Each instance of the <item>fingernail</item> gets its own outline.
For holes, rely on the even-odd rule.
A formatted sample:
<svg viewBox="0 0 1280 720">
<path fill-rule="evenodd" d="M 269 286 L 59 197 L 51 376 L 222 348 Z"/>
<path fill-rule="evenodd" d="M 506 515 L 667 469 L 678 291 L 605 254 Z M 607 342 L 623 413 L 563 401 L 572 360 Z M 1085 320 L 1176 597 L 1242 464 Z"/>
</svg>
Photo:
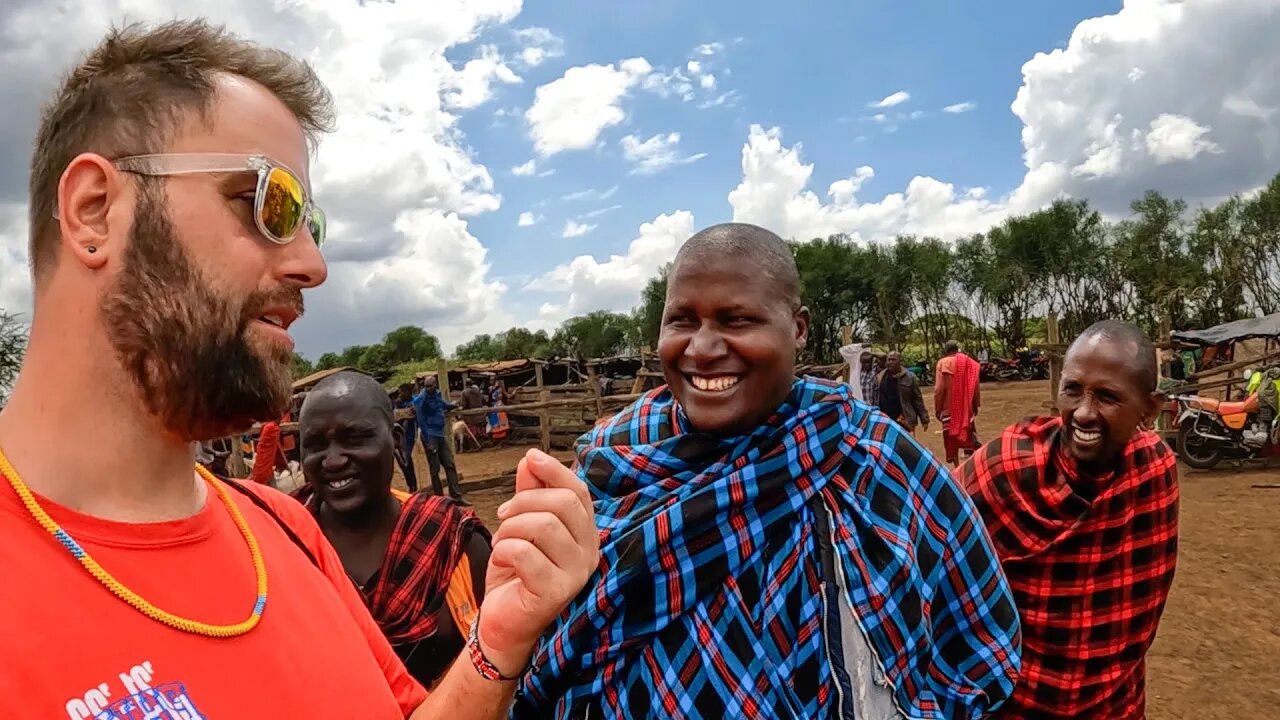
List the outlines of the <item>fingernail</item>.
<svg viewBox="0 0 1280 720">
<path fill-rule="evenodd" d="M 553 458 L 541 451 L 536 449 L 531 449 L 526 456 L 528 460 L 536 465 L 544 467 L 548 466 L 549 463 L 555 462 Z"/>
<path fill-rule="evenodd" d="M 499 506 L 496 512 L 497 516 L 500 520 L 505 518 L 510 506 L 510 501 L 507 501 Z"/>
</svg>

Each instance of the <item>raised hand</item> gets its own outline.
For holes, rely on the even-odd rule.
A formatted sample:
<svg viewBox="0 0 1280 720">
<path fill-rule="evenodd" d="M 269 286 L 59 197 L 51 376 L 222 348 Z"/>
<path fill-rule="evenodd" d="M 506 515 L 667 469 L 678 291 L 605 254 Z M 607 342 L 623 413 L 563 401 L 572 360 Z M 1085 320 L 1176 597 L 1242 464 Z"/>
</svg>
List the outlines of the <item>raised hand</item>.
<svg viewBox="0 0 1280 720">
<path fill-rule="evenodd" d="M 495 536 L 486 578 L 486 591 L 479 618 L 479 640 L 486 657 L 505 675 L 515 674 L 525 666 L 541 634 L 582 589 L 599 565 L 599 536 L 588 490 L 575 474 L 555 459 L 539 451 L 531 449 L 517 467 L 515 496 L 497 510 L 501 524 Z"/>
</svg>

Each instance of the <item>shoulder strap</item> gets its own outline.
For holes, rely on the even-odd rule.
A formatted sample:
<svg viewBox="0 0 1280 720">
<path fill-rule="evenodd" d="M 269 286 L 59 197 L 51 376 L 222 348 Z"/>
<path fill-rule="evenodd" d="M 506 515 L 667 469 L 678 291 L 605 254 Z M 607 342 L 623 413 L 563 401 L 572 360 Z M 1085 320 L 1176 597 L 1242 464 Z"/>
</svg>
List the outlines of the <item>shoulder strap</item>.
<svg viewBox="0 0 1280 720">
<path fill-rule="evenodd" d="M 219 478 L 224 484 L 242 494 L 274 520 L 284 533 L 306 556 L 317 569 L 321 569 L 318 560 L 308 546 L 302 541 L 288 524 L 271 508 L 269 504 L 254 492 L 245 487 L 237 481 L 225 478 Z"/>
</svg>

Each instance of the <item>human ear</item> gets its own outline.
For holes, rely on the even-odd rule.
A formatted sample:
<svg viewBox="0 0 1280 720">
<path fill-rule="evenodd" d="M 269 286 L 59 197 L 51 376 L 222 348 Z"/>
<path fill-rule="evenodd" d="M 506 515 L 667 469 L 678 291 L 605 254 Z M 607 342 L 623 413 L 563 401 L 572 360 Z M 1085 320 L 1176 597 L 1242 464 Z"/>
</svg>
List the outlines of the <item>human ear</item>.
<svg viewBox="0 0 1280 720">
<path fill-rule="evenodd" d="M 801 306 L 794 314 L 794 320 L 796 328 L 796 344 L 797 350 L 803 350 L 807 345 L 807 340 L 811 319 L 810 313 L 807 307 Z"/>
<path fill-rule="evenodd" d="M 393 423 L 392 427 L 393 445 L 393 455 L 397 462 L 402 465 L 406 464 L 403 449 L 405 436 L 403 427 L 397 423 Z"/>
<path fill-rule="evenodd" d="M 1157 390 L 1152 392 L 1147 396 L 1141 419 L 1142 427 L 1150 429 L 1154 426 L 1154 422 L 1166 400 L 1164 393 Z"/>
<path fill-rule="evenodd" d="M 94 153 L 82 153 L 71 161 L 61 175 L 58 188 L 57 216 L 62 244 L 76 260 L 89 269 L 101 268 L 113 252 L 118 252 L 111 242 L 111 222 L 125 222 L 121 215 L 119 202 L 125 191 L 119 173 L 108 160 Z"/>
</svg>

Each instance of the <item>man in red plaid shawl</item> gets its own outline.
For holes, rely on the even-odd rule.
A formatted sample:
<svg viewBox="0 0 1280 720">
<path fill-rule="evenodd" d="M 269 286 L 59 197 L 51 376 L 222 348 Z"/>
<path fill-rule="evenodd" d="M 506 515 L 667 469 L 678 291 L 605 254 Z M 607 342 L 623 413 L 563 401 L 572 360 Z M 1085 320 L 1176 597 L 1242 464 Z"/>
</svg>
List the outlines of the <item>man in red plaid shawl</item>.
<svg viewBox="0 0 1280 720">
<path fill-rule="evenodd" d="M 358 373 L 340 373 L 321 382 L 308 396 L 301 411 L 302 458 L 307 482 L 295 495 L 313 514 L 369 606 L 370 612 L 409 671 L 424 686 L 432 688 L 462 650 L 483 598 L 491 537 L 473 511 L 444 496 L 401 493 L 391 488 L 393 467 L 403 446 L 402 428 L 393 421 L 392 407 L 384 390 L 374 379 Z"/>
<path fill-rule="evenodd" d="M 1159 406 L 1154 349 L 1140 328 L 1108 320 L 1088 328 L 1070 347 L 1065 358 L 1058 403 L 1061 417 L 1029 419 L 1007 429 L 961 468 L 959 474 L 982 514 L 1016 598 L 1023 629 L 1023 663 L 1019 685 L 996 717 L 1137 720 L 1145 717 L 1145 655 L 1154 638 L 1174 575 L 1177 545 L 1178 488 L 1175 456 L 1156 434 L 1144 428 Z"/>
</svg>

